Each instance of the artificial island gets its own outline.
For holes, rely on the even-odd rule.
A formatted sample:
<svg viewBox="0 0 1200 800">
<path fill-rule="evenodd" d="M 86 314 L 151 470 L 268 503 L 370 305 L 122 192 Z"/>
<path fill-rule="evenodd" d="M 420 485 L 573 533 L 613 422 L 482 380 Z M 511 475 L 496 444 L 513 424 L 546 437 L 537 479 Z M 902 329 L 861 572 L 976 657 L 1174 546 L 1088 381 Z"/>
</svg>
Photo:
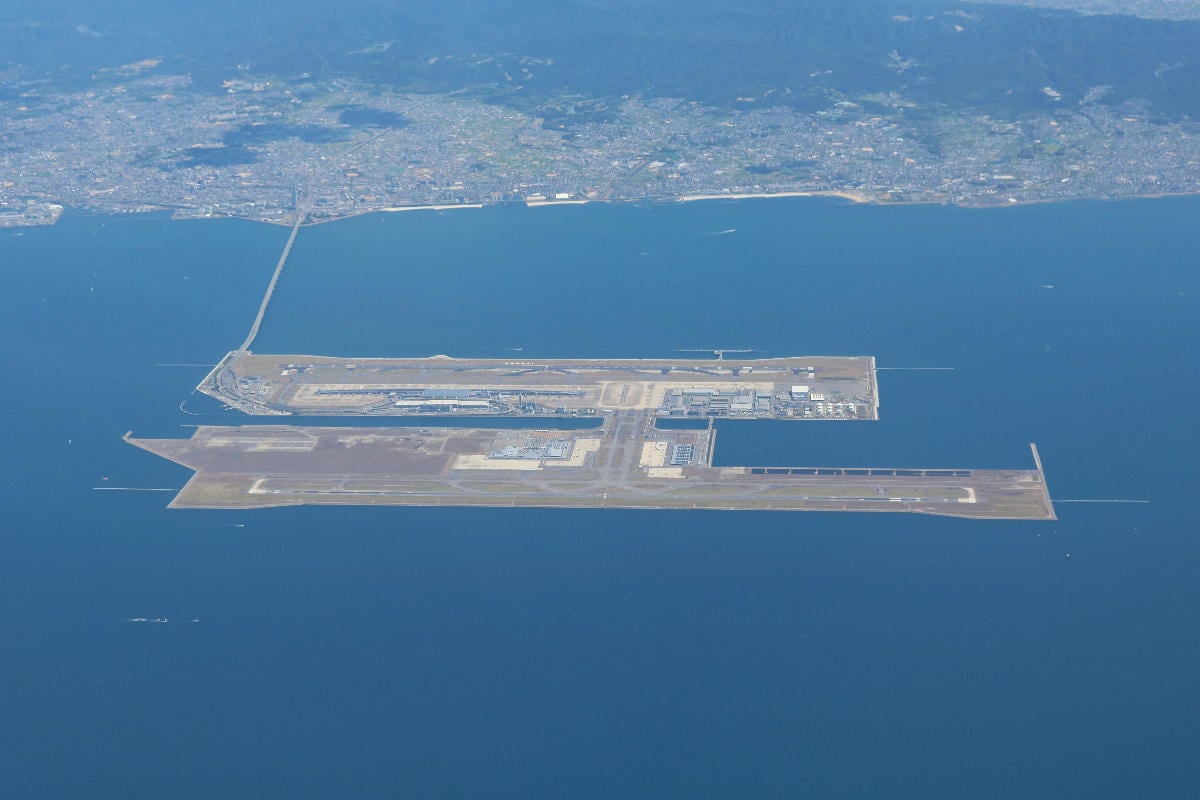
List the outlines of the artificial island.
<svg viewBox="0 0 1200 800">
<path fill-rule="evenodd" d="M 966 518 L 1046 520 L 1055 518 L 1037 448 L 1032 446 L 1033 469 L 1017 470 L 946 468 L 800 466 L 790 467 L 714 466 L 716 419 L 819 421 L 876 420 L 879 406 L 875 363 L 872 357 L 548 360 L 334 358 L 296 355 L 260 355 L 241 348 L 225 357 L 196 388 L 235 409 L 254 415 L 408 417 L 407 424 L 200 426 L 189 439 L 127 439 L 130 443 L 196 471 L 170 505 L 177 508 L 246 508 L 310 504 L 646 508 L 651 509 L 793 510 L 914 512 Z M 556 430 L 550 422 L 565 417 L 599 417 L 596 428 Z M 500 417 L 530 420 L 525 428 L 489 428 L 476 421 Z M 657 427 L 659 418 L 700 419 L 701 425 L 683 429 Z M 426 417 L 455 416 L 459 425 L 447 428 Z"/>
<path fill-rule="evenodd" d="M 879 419 L 879 395 L 874 357 L 724 358 L 727 351 L 713 350 L 709 359 L 583 359 L 337 358 L 321 356 L 256 354 L 251 349 L 310 206 L 302 202 L 246 339 L 217 363 L 195 389 L 248 416 L 373 417 L 372 425 L 199 426 L 187 440 L 124 438 L 130 443 L 196 471 L 170 505 L 177 508 L 241 508 L 311 504 L 533 506 L 751 510 L 900 511 L 972 518 L 1045 520 L 1056 518 L 1036 446 L 1031 445 L 1034 470 L 893 468 L 714 466 L 716 418 L 822 422 Z M 600 425 L 590 430 L 556 430 L 553 420 L 600 417 Z M 476 422 L 487 418 L 530 419 L 529 429 L 493 429 Z M 663 429 L 655 424 L 662 417 L 707 421 L 698 429 Z M 379 417 L 414 417 L 419 426 L 379 426 Z M 440 426 L 429 416 L 467 420 L 471 425 Z"/>
</svg>

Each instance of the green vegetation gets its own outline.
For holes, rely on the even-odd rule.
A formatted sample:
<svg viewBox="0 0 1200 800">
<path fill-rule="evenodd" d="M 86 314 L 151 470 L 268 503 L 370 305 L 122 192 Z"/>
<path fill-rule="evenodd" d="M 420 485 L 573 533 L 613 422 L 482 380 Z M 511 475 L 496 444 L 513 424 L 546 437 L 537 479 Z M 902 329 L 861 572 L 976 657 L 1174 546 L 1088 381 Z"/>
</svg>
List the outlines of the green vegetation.
<svg viewBox="0 0 1200 800">
<path fill-rule="evenodd" d="M 191 72 L 199 87 L 218 92 L 231 75 L 347 77 L 417 92 L 462 91 L 529 111 L 544 111 L 556 126 L 607 117 L 612 101 L 628 95 L 684 97 L 723 107 L 780 104 L 811 112 L 846 98 L 887 98 L 886 105 L 911 103 L 1016 115 L 1075 105 L 1098 86 L 1112 87 L 1097 102 L 1116 104 L 1142 98 L 1162 117 L 1200 116 L 1200 22 L 1093 16 L 1012 6 L 964 5 L 954 0 L 698 0 L 684 4 L 662 0 L 525 0 L 398 4 L 385 0 L 337 3 L 296 0 L 285 13 L 252 10 L 228 0 L 178 5 L 150 18 L 134 0 L 107 3 L 103 12 L 80 0 L 36 4 L 23 0 L 0 12 L 0 68 L 16 64 L 61 81 L 86 79 L 96 70 L 151 57 L 165 57 L 164 69 Z"/>
</svg>

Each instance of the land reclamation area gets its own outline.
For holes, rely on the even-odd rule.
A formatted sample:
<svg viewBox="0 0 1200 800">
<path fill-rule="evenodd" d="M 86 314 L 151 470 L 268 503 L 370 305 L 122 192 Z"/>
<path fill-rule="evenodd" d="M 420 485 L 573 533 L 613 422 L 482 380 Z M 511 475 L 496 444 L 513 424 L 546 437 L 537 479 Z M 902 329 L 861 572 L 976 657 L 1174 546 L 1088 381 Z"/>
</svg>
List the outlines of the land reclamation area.
<svg viewBox="0 0 1200 800">
<path fill-rule="evenodd" d="M 256 355 L 238 349 L 221 361 L 197 388 L 231 407 L 252 415 L 324 415 L 516 417 L 526 419 L 604 415 L 600 430 L 346 427 L 280 426 L 201 426 L 190 439 L 125 439 L 197 472 L 172 503 L 172 508 L 239 508 L 307 504 L 523 506 L 753 510 L 905 511 L 973 518 L 1055 519 L 1036 447 L 1034 470 L 805 467 L 714 467 L 716 417 L 837 421 L 878 419 L 878 398 L 873 357 L 810 357 L 744 360 L 623 359 L 512 361 L 489 359 L 345 359 L 292 355 Z M 707 419 L 707 428 L 658 429 L 656 419 Z"/>
<path fill-rule="evenodd" d="M 388 436 L 351 427 L 323 435 L 298 427 L 277 428 L 271 437 L 200 429 L 188 443 L 125 439 L 199 471 L 172 505 L 220 508 L 312 502 L 507 505 L 610 506 L 616 507 L 913 511 L 976 517 L 1054 519 L 1054 512 L 1035 445 L 1036 471 L 977 473 L 970 469 L 790 467 L 713 468 L 714 419 L 877 420 L 879 407 L 875 359 L 868 356 L 725 359 L 752 349 L 714 350 L 710 359 L 458 359 L 442 355 L 417 359 L 380 358 L 350 359 L 300 355 L 255 355 L 251 350 L 307 212 L 298 212 L 245 341 L 221 360 L 196 388 L 229 407 L 250 415 L 458 415 L 515 418 L 605 416 L 603 436 L 544 437 L 534 430 L 502 443 L 465 428 Z M 677 433 L 660 434 L 653 425 L 656 418 L 707 419 L 709 434 L 699 441 Z M 501 477 L 478 481 L 474 470 Z M 213 461 L 196 453 L 231 456 Z M 549 467 L 554 476 L 529 475 Z"/>
<path fill-rule="evenodd" d="M 241 508 L 309 504 L 374 505 L 437 505 L 755 510 L 902 511 L 972 518 L 1055 519 L 1037 451 L 1033 448 L 1036 470 L 788 468 L 713 467 L 714 430 L 658 430 L 646 411 L 609 414 L 601 429 L 575 431 L 450 428 L 325 428 L 301 426 L 199 427 L 191 439 L 130 439 L 130 443 L 198 471 L 171 504 L 178 508 Z"/>
</svg>

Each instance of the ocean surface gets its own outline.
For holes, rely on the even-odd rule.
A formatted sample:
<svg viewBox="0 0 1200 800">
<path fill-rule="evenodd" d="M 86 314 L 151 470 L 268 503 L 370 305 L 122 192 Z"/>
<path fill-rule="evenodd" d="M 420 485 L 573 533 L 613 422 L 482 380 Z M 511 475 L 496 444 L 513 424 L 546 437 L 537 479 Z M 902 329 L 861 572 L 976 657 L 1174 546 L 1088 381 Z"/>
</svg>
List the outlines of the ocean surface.
<svg viewBox="0 0 1200 800">
<path fill-rule="evenodd" d="M 1055 499 L 1146 499 L 1138 504 L 1059 503 L 1057 523 L 985 522 L 902 515 L 544 510 L 313 508 L 234 512 L 166 511 L 169 491 L 97 491 L 93 487 L 179 488 L 189 471 L 122 443 L 121 434 L 186 437 L 192 424 L 245 421 L 191 391 L 210 365 L 244 337 L 288 231 L 255 223 L 67 215 L 53 228 L 0 232 L 0 358 L 6 426 L 0 472 L 0 798 L 575 797 L 1193 798 L 1200 795 L 1200 542 L 1195 521 L 1200 370 L 1200 198 L 972 210 L 937 207 L 870 208 L 812 199 L 378 214 L 302 230 L 253 350 L 357 356 L 674 356 L 696 348 L 754 348 L 757 355 L 875 354 L 880 367 L 880 423 L 719 423 L 718 463 L 853 466 L 1028 467 L 1037 442 Z"/>
</svg>

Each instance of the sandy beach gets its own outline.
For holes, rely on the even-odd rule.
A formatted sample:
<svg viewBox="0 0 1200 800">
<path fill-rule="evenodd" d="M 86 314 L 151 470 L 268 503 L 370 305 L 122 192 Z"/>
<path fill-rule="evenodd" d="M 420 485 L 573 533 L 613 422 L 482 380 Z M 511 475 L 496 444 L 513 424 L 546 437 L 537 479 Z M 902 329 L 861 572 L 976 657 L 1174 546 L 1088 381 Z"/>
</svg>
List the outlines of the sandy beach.
<svg viewBox="0 0 1200 800">
<path fill-rule="evenodd" d="M 446 210 L 472 208 L 481 208 L 485 205 L 479 202 L 475 204 L 453 204 L 431 205 L 423 205 L 392 207 L 386 207 L 377 210 L 384 212 L 400 212 L 422 210 Z"/>
<path fill-rule="evenodd" d="M 681 202 L 688 202 L 704 200 L 731 199 L 749 199 L 791 197 L 808 197 L 823 196 L 838 197 L 850 200 L 857 203 L 866 203 L 873 202 L 867 195 L 858 192 L 829 190 L 831 191 L 796 191 L 752 193 L 726 193 L 691 195 L 684 195 L 677 198 Z"/>
</svg>

